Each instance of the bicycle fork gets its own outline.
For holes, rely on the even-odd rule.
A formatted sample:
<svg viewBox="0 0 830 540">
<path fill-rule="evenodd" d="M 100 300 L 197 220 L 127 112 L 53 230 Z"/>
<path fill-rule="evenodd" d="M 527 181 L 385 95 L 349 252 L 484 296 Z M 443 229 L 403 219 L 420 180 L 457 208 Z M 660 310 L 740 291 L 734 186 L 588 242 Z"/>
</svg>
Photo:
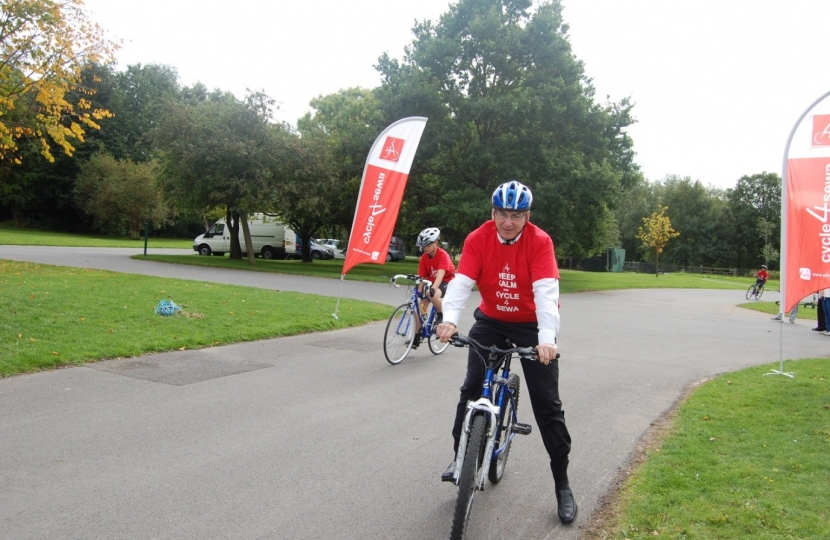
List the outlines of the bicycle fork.
<svg viewBox="0 0 830 540">
<path fill-rule="evenodd" d="M 495 442 L 496 431 L 498 428 L 498 415 L 501 409 L 486 398 L 483 397 L 474 402 L 468 402 L 467 409 L 459 442 L 455 468 L 454 483 L 458 485 L 460 473 L 464 462 L 473 416 L 477 410 L 489 416 L 488 429 L 486 435 L 486 443 L 480 469 L 481 473 L 477 481 L 477 489 L 483 490 L 484 485 L 492 456 Z"/>
</svg>

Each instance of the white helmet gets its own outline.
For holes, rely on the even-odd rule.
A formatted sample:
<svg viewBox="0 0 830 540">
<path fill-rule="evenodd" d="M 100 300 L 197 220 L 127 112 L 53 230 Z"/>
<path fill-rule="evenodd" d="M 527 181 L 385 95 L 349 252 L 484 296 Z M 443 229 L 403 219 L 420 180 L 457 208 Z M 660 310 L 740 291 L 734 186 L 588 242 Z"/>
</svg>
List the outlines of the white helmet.
<svg viewBox="0 0 830 540">
<path fill-rule="evenodd" d="M 432 227 L 423 230 L 419 235 L 416 243 L 418 247 L 423 247 L 437 241 L 441 232 L 438 228 Z"/>
</svg>

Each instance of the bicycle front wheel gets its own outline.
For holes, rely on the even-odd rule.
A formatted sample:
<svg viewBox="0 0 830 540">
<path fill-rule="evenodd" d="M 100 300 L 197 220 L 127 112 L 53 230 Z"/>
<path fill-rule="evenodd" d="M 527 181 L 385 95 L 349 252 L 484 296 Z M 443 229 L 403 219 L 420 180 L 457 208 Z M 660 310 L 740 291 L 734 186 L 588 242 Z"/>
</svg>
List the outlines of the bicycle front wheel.
<svg viewBox="0 0 830 540">
<path fill-rule="evenodd" d="M 413 313 L 409 303 L 405 303 L 398 307 L 391 315 L 387 325 L 384 337 L 384 353 L 387 360 L 390 364 L 396 365 L 403 361 L 411 349 L 416 326 Z"/>
<path fill-rule="evenodd" d="M 442 343 L 438 337 L 438 336 L 431 332 L 428 340 L 429 350 L 435 355 L 439 355 L 445 351 L 449 345 L 449 342 Z"/>
<path fill-rule="evenodd" d="M 760 299 L 763 293 L 764 289 L 764 287 L 762 286 L 760 286 L 756 288 L 755 295 L 754 295 L 756 300 Z"/>
<path fill-rule="evenodd" d="M 519 376 L 515 374 L 511 374 L 508 379 L 506 386 L 503 406 L 499 421 L 500 424 L 496 436 L 496 442 L 494 451 L 499 453 L 491 460 L 488 473 L 488 477 L 491 483 L 496 484 L 502 479 L 505 469 L 512 441 L 513 427 L 516 421 L 516 413 L 519 401 L 520 381 Z M 511 390 L 513 395 L 511 400 L 510 394 L 507 390 L 508 387 Z"/>
<path fill-rule="evenodd" d="M 461 540 L 465 538 L 475 492 L 478 488 L 478 482 L 480 477 L 483 455 L 486 430 L 486 421 L 484 415 L 480 414 L 473 417 L 471 430 L 459 480 L 459 489 L 450 538 L 452 540 Z"/>
<path fill-rule="evenodd" d="M 755 294 L 755 286 L 754 284 L 749 287 L 749 288 L 746 293 L 746 299 L 748 300 L 752 298 Z"/>
<path fill-rule="evenodd" d="M 436 334 L 435 334 L 437 326 L 436 322 L 437 318 L 436 310 L 434 306 L 431 307 L 428 320 L 433 321 L 429 329 L 428 344 L 430 351 L 435 355 L 439 355 L 444 352 L 449 345 L 449 342 L 442 343 Z"/>
</svg>

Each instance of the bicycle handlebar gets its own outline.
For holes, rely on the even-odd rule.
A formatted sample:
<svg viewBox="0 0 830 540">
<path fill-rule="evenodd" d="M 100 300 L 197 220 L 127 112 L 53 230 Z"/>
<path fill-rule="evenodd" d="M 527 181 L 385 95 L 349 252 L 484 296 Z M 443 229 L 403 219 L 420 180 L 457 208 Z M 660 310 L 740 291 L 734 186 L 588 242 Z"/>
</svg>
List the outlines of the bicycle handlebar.
<svg viewBox="0 0 830 540">
<path fill-rule="evenodd" d="M 531 360 L 538 361 L 538 355 L 535 347 L 514 347 L 506 349 L 502 349 L 495 346 L 485 347 L 472 338 L 456 333 L 450 339 L 450 343 L 457 347 L 461 347 L 470 346 L 480 352 L 486 352 L 498 355 L 505 355 L 517 353 L 520 358 L 525 358 Z M 553 359 L 559 359 L 560 355 L 558 352 Z"/>
<path fill-rule="evenodd" d="M 400 279 L 404 279 L 414 281 L 416 285 L 424 283 L 428 289 L 432 287 L 432 281 L 413 274 L 399 274 L 394 276 L 390 280 L 390 284 L 396 287 L 400 287 L 400 285 L 396 282 Z"/>
</svg>

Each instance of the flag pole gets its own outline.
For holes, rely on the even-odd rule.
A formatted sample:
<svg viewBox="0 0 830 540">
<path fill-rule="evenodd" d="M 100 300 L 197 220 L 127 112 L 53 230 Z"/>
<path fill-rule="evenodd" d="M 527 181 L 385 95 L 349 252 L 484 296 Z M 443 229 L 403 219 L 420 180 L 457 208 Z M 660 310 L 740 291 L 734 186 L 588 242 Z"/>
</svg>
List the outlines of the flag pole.
<svg viewBox="0 0 830 540">
<path fill-rule="evenodd" d="M 340 299 L 342 295 L 343 286 L 345 275 L 346 274 L 341 274 L 340 285 L 340 290 L 337 298 L 336 305 L 334 313 L 332 313 L 332 315 L 335 319 L 339 319 L 338 315 L 339 305 Z"/>
<path fill-rule="evenodd" d="M 779 370 L 774 369 L 763 375 L 783 375 L 793 379 L 793 375 L 784 371 L 783 348 L 784 320 L 786 312 L 786 280 L 787 248 L 787 219 L 788 195 L 787 186 L 789 150 L 794 134 L 804 117 L 818 102 L 817 101 L 802 113 L 793 127 L 788 137 L 783 156 L 781 179 L 781 229 L 780 233 L 781 261 L 779 271 L 781 318 L 779 328 Z"/>
</svg>

